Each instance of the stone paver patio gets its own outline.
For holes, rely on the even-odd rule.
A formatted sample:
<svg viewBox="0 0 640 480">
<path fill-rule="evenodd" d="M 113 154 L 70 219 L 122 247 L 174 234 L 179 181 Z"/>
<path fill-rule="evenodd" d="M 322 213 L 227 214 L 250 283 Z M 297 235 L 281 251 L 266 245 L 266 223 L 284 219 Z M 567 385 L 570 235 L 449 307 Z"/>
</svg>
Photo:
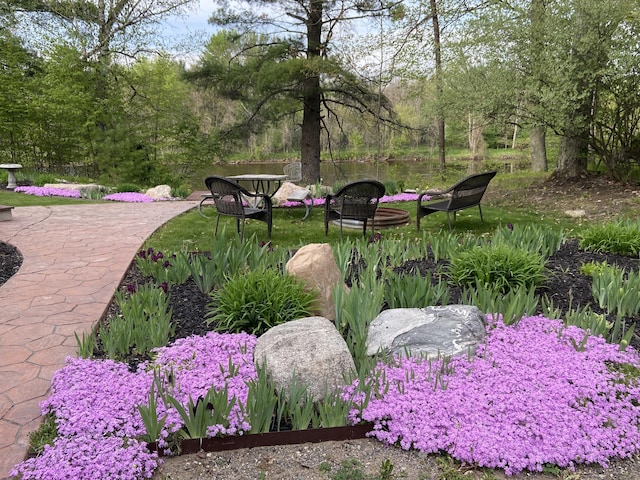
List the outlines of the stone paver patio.
<svg viewBox="0 0 640 480">
<path fill-rule="evenodd" d="M 196 206 L 197 201 L 174 202 L 89 204 L 45 207 L 15 207 L 12 220 L 0 223 L 0 240 L 18 247 L 24 258 L 22 266 L 16 275 L 0 287 L 0 479 L 7 479 L 10 469 L 23 459 L 27 450 L 29 433 L 37 429 L 41 421 L 39 403 L 47 397 L 52 376 L 63 364 L 67 356 L 75 356 L 76 348 L 75 334 L 89 333 L 102 316 L 123 276 L 141 245 L 157 228 L 172 218 Z"/>
</svg>

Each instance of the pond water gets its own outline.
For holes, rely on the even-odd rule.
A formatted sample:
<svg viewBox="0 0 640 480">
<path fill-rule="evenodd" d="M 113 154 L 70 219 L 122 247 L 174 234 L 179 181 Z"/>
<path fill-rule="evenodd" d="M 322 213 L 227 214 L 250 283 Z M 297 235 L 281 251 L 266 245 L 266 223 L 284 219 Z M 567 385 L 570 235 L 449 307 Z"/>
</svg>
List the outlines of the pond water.
<svg viewBox="0 0 640 480">
<path fill-rule="evenodd" d="M 321 163 L 322 184 L 332 186 L 362 179 L 376 179 L 382 182 L 392 181 L 403 182 L 405 189 L 423 189 L 430 184 L 435 177 L 440 175 L 440 169 L 437 161 L 426 159 L 416 161 L 357 162 L 347 162 L 337 163 L 325 161 Z M 204 179 L 209 175 L 227 176 L 245 174 L 282 174 L 285 163 L 240 163 L 238 164 L 221 164 L 199 169 L 187 178 L 190 187 L 196 190 L 204 190 Z M 454 180 L 458 179 L 472 173 L 477 173 L 486 169 L 484 162 L 465 161 L 447 165 L 447 177 Z M 491 167 L 506 172 L 522 168 L 508 160 L 496 166 L 492 163 Z"/>
</svg>

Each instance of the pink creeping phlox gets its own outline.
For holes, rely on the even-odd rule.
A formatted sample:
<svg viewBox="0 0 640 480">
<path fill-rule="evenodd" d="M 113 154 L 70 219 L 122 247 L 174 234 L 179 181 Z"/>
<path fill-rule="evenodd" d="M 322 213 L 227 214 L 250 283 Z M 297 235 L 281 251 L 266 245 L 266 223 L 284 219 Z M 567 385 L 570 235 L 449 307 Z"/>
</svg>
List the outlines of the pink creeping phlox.
<svg viewBox="0 0 640 480">
<path fill-rule="evenodd" d="M 195 336 L 179 340 L 172 345 L 157 349 L 155 361 L 147 364 L 141 364 L 136 372 L 131 372 L 125 364 L 109 360 L 93 360 L 68 357 L 65 366 L 53 376 L 50 397 L 41 404 L 42 413 L 55 412 L 58 437 L 52 446 L 46 448 L 41 456 L 21 462 L 12 470 L 11 475 L 22 475 L 22 480 L 51 479 L 72 479 L 128 480 L 151 477 L 160 460 L 146 449 L 146 443 L 135 440 L 146 432 L 137 405 L 148 406 L 148 393 L 154 381 L 154 372 L 159 370 L 166 380 L 166 392 L 186 405 L 190 396 L 195 401 L 206 394 L 212 385 L 218 390 L 227 386 L 229 399 L 236 397 L 237 401 L 229 416 L 229 428 L 218 425 L 210 429 L 211 434 L 228 435 L 241 434 L 251 428 L 242 415 L 239 404 L 246 404 L 248 387 L 244 381 L 257 377 L 252 361 L 256 338 L 247 334 L 220 334 L 211 332 L 201 337 Z M 164 449 L 169 434 L 178 430 L 183 426 L 180 416 L 175 409 L 164 404 L 161 398 L 157 398 L 158 418 L 168 415 L 159 443 Z"/>
<path fill-rule="evenodd" d="M 597 463 L 606 466 L 611 457 L 627 457 L 640 450 L 640 387 L 606 367 L 621 362 L 640 368 L 640 357 L 631 347 L 625 352 L 597 337 L 589 337 L 583 349 L 575 350 L 584 338 L 584 331 L 574 327 L 565 328 L 560 321 L 537 317 L 523 318 L 516 328 L 497 322 L 490 326 L 486 341 L 475 358 L 455 357 L 440 374 L 441 363 L 399 358 L 393 366 L 379 364 L 372 378 L 380 387 L 367 406 L 356 384 L 345 390 L 344 397 L 353 400 L 352 423 L 362 420 L 375 422 L 371 435 L 384 442 L 427 452 L 447 452 L 464 463 L 503 469 L 510 475 L 526 470 L 540 471 L 546 463 L 572 468 L 576 463 Z M 66 365 L 53 376 L 51 395 L 42 405 L 42 412 L 55 412 L 59 437 L 40 457 L 23 461 L 10 474 L 21 475 L 23 480 L 67 478 L 113 480 L 149 478 L 161 460 L 146 450 L 146 444 L 135 439 L 146 432 L 136 406 L 147 405 L 149 389 L 159 371 L 166 392 L 186 405 L 190 396 L 195 402 L 213 386 L 219 390 L 227 386 L 229 398 L 238 399 L 228 418 L 228 426 L 216 425 L 208 429 L 209 436 L 243 434 L 251 429 L 238 406 L 247 402 L 247 381 L 257 377 L 252 360 L 256 337 L 246 334 L 222 334 L 211 332 L 202 337 L 194 336 L 176 341 L 173 345 L 157 349 L 155 361 L 140 365 L 136 372 L 130 372 L 126 365 L 108 360 L 67 359 Z M 157 414 L 168 418 L 158 443 L 162 449 L 167 447 L 167 436 L 183 427 L 180 415 L 157 396 Z"/>
<path fill-rule="evenodd" d="M 521 320 L 517 327 L 508 327 L 500 322 L 491 326 L 484 346 L 480 348 L 476 358 L 456 357 L 449 363 L 454 372 L 442 375 L 434 385 L 441 364 L 413 359 L 398 360 L 398 366 L 377 365 L 382 392 L 383 382 L 389 382 L 391 388 L 371 400 L 362 413 L 362 419 L 376 423 L 371 435 L 388 444 L 399 444 L 404 450 L 413 448 L 425 452 L 446 452 L 462 462 L 490 468 L 500 468 L 510 475 L 524 470 L 541 471 L 545 463 L 572 468 L 577 463 L 597 463 L 605 467 L 611 457 L 628 458 L 640 449 L 640 386 L 627 384 L 607 368 L 607 363 L 627 363 L 640 366 L 638 354 L 632 348 L 620 353 L 617 345 L 607 344 L 601 337 L 588 337 L 584 351 L 577 351 L 571 343 L 571 337 L 579 345 L 585 333 L 576 327 L 565 328 L 560 321 L 537 317 L 528 317 Z"/>
<path fill-rule="evenodd" d="M 55 196 L 73 198 L 81 198 L 81 192 L 78 190 L 71 190 L 55 188 L 49 188 L 34 186 L 18 186 L 13 191 L 31 195 L 40 196 Z"/>
<path fill-rule="evenodd" d="M 135 203 L 146 203 L 153 202 L 154 199 L 146 195 L 141 193 L 131 192 L 121 192 L 119 193 L 115 193 L 103 196 L 103 200 L 111 201 L 115 201 Z"/>
</svg>

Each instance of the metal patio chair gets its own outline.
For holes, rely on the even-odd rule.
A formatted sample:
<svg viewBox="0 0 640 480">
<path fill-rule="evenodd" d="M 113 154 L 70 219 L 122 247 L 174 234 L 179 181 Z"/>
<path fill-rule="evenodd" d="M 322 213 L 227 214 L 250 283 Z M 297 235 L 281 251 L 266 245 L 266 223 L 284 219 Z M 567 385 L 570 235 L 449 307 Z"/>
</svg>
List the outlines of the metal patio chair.
<svg viewBox="0 0 640 480">
<path fill-rule="evenodd" d="M 210 197 L 214 202 L 218 215 L 217 215 L 215 231 L 214 235 L 217 235 L 219 221 L 221 215 L 236 217 L 237 230 L 243 240 L 244 234 L 244 228 L 246 219 L 255 219 L 267 223 L 268 233 L 268 238 L 271 239 L 272 225 L 272 202 L 270 197 L 266 194 L 252 193 L 234 181 L 218 176 L 210 176 L 205 179 L 205 184 L 211 193 Z M 242 229 L 239 227 L 242 222 Z"/>
<path fill-rule="evenodd" d="M 366 235 L 367 220 L 371 220 L 371 231 L 375 232 L 375 214 L 378 206 L 379 200 L 385 193 L 385 188 L 383 184 L 375 180 L 362 180 L 350 183 L 346 185 L 333 195 L 327 195 L 324 207 L 324 211 L 325 235 L 328 235 L 328 228 L 330 220 L 339 220 L 340 224 L 340 234 L 342 239 L 343 220 L 354 220 L 363 222 L 363 235 Z"/>
</svg>

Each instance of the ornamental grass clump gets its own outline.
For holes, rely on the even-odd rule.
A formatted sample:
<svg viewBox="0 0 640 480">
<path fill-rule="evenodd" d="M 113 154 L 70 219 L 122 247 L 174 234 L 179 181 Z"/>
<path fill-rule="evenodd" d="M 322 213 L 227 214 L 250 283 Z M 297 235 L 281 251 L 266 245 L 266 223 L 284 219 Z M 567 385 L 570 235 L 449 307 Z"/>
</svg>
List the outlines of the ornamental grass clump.
<svg viewBox="0 0 640 480">
<path fill-rule="evenodd" d="M 293 276 L 284 274 L 274 269 L 265 268 L 234 275 L 211 296 L 213 300 L 210 306 L 212 311 L 207 320 L 210 323 L 215 323 L 215 327 L 218 331 L 234 333 L 245 332 L 257 335 L 261 335 L 269 329 L 279 324 L 310 315 L 317 295 L 306 290 L 305 285 Z"/>
<path fill-rule="evenodd" d="M 640 256 L 640 225 L 639 221 L 624 220 L 616 222 L 592 225 L 580 233 L 579 247 L 584 250 L 602 253 L 612 253 L 636 257 Z"/>
<path fill-rule="evenodd" d="M 546 464 L 572 468 L 576 464 L 598 463 L 606 468 L 611 457 L 626 458 L 636 454 L 640 446 L 640 410 L 637 406 L 640 399 L 640 388 L 637 379 L 625 379 L 623 371 L 638 368 L 640 364 L 638 353 L 631 349 L 623 352 L 600 337 L 586 336 L 580 328 L 564 326 L 561 321 L 537 317 L 525 317 L 513 328 L 498 322 L 490 327 L 485 344 L 478 349 L 477 357 L 456 357 L 451 360 L 445 381 L 446 388 L 434 388 L 432 363 L 412 358 L 400 358 L 395 365 L 379 364 L 376 370 L 380 381 L 377 395 L 372 397 L 358 419 L 375 422 L 372 436 L 386 443 L 427 453 L 445 452 L 461 462 L 482 467 L 504 469 L 508 476 L 526 470 L 541 471 Z M 624 368 L 611 368 L 611 364 L 628 365 Z M 580 352 L 573 345 L 583 342 Z"/>
<path fill-rule="evenodd" d="M 490 288 L 496 292 L 505 293 L 515 289 L 523 288 L 527 290 L 541 286 L 546 279 L 545 268 L 545 261 L 542 255 L 528 250 L 510 246 L 502 243 L 492 243 L 460 252 L 453 257 L 447 273 L 450 280 L 453 284 L 463 287 L 477 288 L 482 287 Z"/>
</svg>

